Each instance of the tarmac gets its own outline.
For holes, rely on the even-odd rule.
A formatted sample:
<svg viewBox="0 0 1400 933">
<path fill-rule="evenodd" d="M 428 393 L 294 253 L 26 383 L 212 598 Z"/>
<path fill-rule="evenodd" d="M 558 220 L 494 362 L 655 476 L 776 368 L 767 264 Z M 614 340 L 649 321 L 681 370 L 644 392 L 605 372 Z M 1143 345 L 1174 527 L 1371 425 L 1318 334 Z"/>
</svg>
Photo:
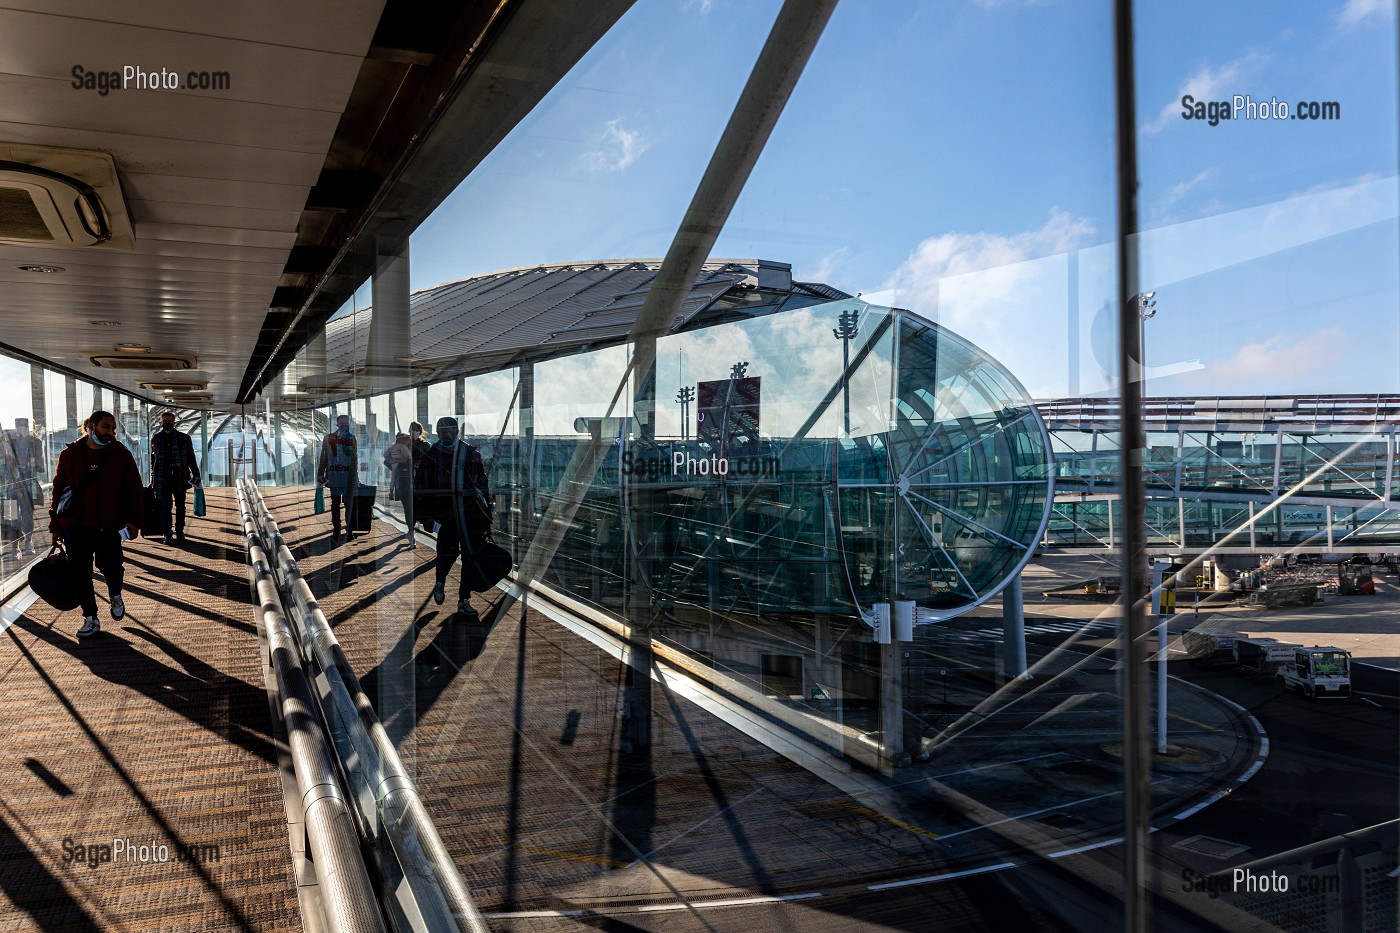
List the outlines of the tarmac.
<svg viewBox="0 0 1400 933">
<path fill-rule="evenodd" d="M 304 491 L 265 489 L 264 494 L 357 672 L 418 780 L 421 793 L 474 896 L 489 917 L 516 922 L 532 911 L 648 909 L 697 900 L 851 895 L 1091 851 L 1120 841 L 1122 809 L 1122 767 L 1106 747 L 1121 738 L 1112 647 L 1051 651 L 1035 659 L 1031 679 L 999 685 L 984 662 L 1000 652 L 992 641 L 970 642 L 939 626 L 924 627 L 910 649 L 910 695 L 921 697 L 905 736 L 918 759 L 880 774 L 778 723 L 777 711 L 833 717 L 821 701 L 786 701 L 784 710 L 668 673 L 654 675 L 650 693 L 651 748 L 628 751 L 621 741 L 628 673 L 614 652 L 541 611 L 493 592 L 472 597 L 482 621 L 468 621 L 430 602 L 432 541 L 409 551 L 399 528 L 379 520 L 368 535 L 334 547 Z M 1190 768 L 1154 773 L 1152 806 L 1161 823 L 1195 812 L 1259 768 L 1262 735 L 1251 716 L 1221 698 L 1174 680 L 1168 695 L 1173 742 L 1197 751 Z M 956 664 L 946 701 L 931 672 Z M 843 724 L 849 742 L 864 741 L 855 714 Z"/>
</svg>

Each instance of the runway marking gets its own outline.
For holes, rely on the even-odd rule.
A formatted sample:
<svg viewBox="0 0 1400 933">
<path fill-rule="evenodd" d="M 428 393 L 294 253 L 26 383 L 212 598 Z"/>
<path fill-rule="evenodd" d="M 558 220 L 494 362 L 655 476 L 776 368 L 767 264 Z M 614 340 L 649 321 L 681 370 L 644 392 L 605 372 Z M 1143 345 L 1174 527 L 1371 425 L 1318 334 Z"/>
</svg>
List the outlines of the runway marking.
<svg viewBox="0 0 1400 933">
<path fill-rule="evenodd" d="M 567 917 L 582 916 L 585 912 L 581 910 L 537 910 L 533 911 L 483 913 L 482 916 L 487 919 L 521 919 Z"/>
<path fill-rule="evenodd" d="M 845 799 L 834 799 L 834 803 L 873 818 L 879 819 L 902 829 L 934 839 L 940 839 L 940 835 L 900 820 L 891 817 L 872 809 Z"/>
<path fill-rule="evenodd" d="M 868 886 L 869 891 L 878 891 L 923 884 L 932 883 L 1017 867 L 1017 862 L 1004 862 L 988 866 L 896 882 L 878 884 Z"/>
<path fill-rule="evenodd" d="M 1003 823 L 1026 819 L 1042 814 L 1075 806 L 1084 803 L 1112 796 L 1121 795 L 1124 791 L 1114 791 L 1103 794 L 1077 800 L 1005 818 L 951 833 L 944 834 L 941 838 L 945 840 L 960 835 L 992 827 Z M 1162 783 L 1166 778 L 1152 782 L 1153 784 Z"/>
<path fill-rule="evenodd" d="M 1237 783 L 1242 783 L 1246 782 L 1255 775 L 1265 762 L 1262 758 L 1255 761 L 1251 767 L 1239 777 L 1235 779 Z"/>
<path fill-rule="evenodd" d="M 819 898 L 823 896 L 819 891 L 794 895 L 776 896 L 767 896 L 674 904 L 652 905 L 637 908 L 638 912 L 658 912 L 744 906 L 781 903 Z"/>
<path fill-rule="evenodd" d="M 1191 816 L 1210 805 L 1217 802 L 1230 794 L 1232 790 L 1225 790 L 1215 794 L 1198 804 L 1176 815 L 1173 819 L 1182 820 Z"/>
<path fill-rule="evenodd" d="M 521 844 L 516 848 L 527 853 L 550 856 L 601 865 L 614 868 L 627 868 L 630 863 L 599 856 L 594 856 L 571 852 Z"/>
<path fill-rule="evenodd" d="M 1364 702 L 1366 702 L 1376 707 L 1376 708 L 1385 709 L 1382 705 L 1375 702 L 1365 697 L 1358 697 Z"/>
<path fill-rule="evenodd" d="M 1086 845 L 1071 849 L 1049 854 L 1047 858 L 1059 858 L 1113 845 L 1123 842 L 1123 836 L 1105 841 Z"/>
</svg>

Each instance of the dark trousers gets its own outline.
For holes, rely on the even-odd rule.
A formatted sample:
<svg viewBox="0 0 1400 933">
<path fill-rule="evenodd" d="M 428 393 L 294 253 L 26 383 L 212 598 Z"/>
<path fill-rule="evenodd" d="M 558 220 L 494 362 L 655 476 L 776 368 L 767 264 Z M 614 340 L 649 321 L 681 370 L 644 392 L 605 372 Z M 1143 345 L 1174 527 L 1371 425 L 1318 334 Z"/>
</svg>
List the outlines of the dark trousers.
<svg viewBox="0 0 1400 933">
<path fill-rule="evenodd" d="M 187 488 L 184 480 L 172 480 L 165 483 L 160 497 L 158 506 L 164 519 L 164 526 L 167 534 L 174 533 L 183 534 L 186 514 L 186 500 Z M 174 509 L 174 521 L 173 526 L 171 517 L 172 505 Z"/>
<path fill-rule="evenodd" d="M 334 534 L 339 535 L 342 529 L 342 510 L 344 503 L 345 496 L 332 493 L 330 497 L 331 503 L 330 508 Z"/>
<path fill-rule="evenodd" d="M 437 545 L 437 555 L 435 565 L 437 583 L 444 583 L 459 555 L 462 557 L 464 563 L 473 559 L 468 551 L 464 548 L 459 523 L 449 514 L 448 521 L 442 524 L 438 532 Z M 458 595 L 459 599 L 468 598 L 470 591 L 467 584 L 467 575 L 463 574 L 459 579 Z M 484 533 L 474 528 L 471 532 L 473 550 L 480 547 L 484 540 Z"/>
<path fill-rule="evenodd" d="M 94 559 L 97 567 L 104 575 L 109 596 L 121 595 L 124 569 L 121 541 L 118 532 L 87 527 L 63 529 L 64 543 L 70 565 L 75 568 L 74 576 L 76 584 L 80 589 L 80 603 L 85 615 L 96 616 L 97 610 L 92 568 Z"/>
</svg>

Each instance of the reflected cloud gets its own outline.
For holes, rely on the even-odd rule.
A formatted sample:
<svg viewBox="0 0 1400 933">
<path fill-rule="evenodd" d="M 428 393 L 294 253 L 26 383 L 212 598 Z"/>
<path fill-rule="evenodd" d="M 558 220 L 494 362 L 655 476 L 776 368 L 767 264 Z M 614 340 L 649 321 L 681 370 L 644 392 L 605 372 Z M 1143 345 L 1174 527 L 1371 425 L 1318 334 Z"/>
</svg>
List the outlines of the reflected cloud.
<svg viewBox="0 0 1400 933">
<path fill-rule="evenodd" d="M 1188 377 L 1194 382 L 1209 383 L 1213 386 L 1247 386 L 1260 381 L 1272 381 L 1282 372 L 1295 378 L 1327 370 L 1343 359 L 1348 337 L 1340 327 L 1328 327 L 1297 337 L 1281 334 L 1263 341 L 1244 344 L 1229 357 L 1209 364 L 1202 370 Z"/>
<path fill-rule="evenodd" d="M 581 165 L 587 170 L 595 172 L 621 172 L 631 166 L 652 145 L 651 141 L 644 138 L 640 131 L 623 127 L 621 117 L 608 121 L 598 143 L 598 147 L 582 154 L 579 160 Z"/>
<path fill-rule="evenodd" d="M 1387 18 L 1389 11 L 1394 8 L 1392 0 L 1348 0 L 1339 15 L 1339 25 L 1344 28 L 1356 25 L 1374 17 Z"/>
<path fill-rule="evenodd" d="M 1188 94 L 1198 101 L 1210 102 L 1229 99 L 1235 92 L 1241 92 L 1242 82 L 1256 74 L 1268 60 L 1266 55 L 1257 51 L 1252 51 L 1219 67 L 1204 66 L 1193 73 L 1182 83 L 1174 97 L 1164 105 L 1154 119 L 1142 125 L 1142 132 L 1149 135 L 1161 133 L 1173 120 L 1180 121 L 1181 99 Z"/>
</svg>

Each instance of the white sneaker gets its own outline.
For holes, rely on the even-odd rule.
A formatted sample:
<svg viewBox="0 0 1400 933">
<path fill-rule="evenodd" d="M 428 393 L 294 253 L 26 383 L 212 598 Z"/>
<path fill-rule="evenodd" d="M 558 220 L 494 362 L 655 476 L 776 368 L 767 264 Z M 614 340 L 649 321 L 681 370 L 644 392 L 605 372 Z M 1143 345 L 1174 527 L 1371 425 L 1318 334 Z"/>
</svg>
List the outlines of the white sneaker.
<svg viewBox="0 0 1400 933">
<path fill-rule="evenodd" d="M 100 622 L 97 616 L 93 615 L 84 616 L 83 625 L 76 631 L 76 636 L 80 638 L 88 637 L 96 634 L 100 632 Z"/>
<path fill-rule="evenodd" d="M 110 611 L 111 617 L 115 620 L 119 620 L 123 618 L 125 613 L 124 600 L 119 594 L 110 598 Z"/>
</svg>

